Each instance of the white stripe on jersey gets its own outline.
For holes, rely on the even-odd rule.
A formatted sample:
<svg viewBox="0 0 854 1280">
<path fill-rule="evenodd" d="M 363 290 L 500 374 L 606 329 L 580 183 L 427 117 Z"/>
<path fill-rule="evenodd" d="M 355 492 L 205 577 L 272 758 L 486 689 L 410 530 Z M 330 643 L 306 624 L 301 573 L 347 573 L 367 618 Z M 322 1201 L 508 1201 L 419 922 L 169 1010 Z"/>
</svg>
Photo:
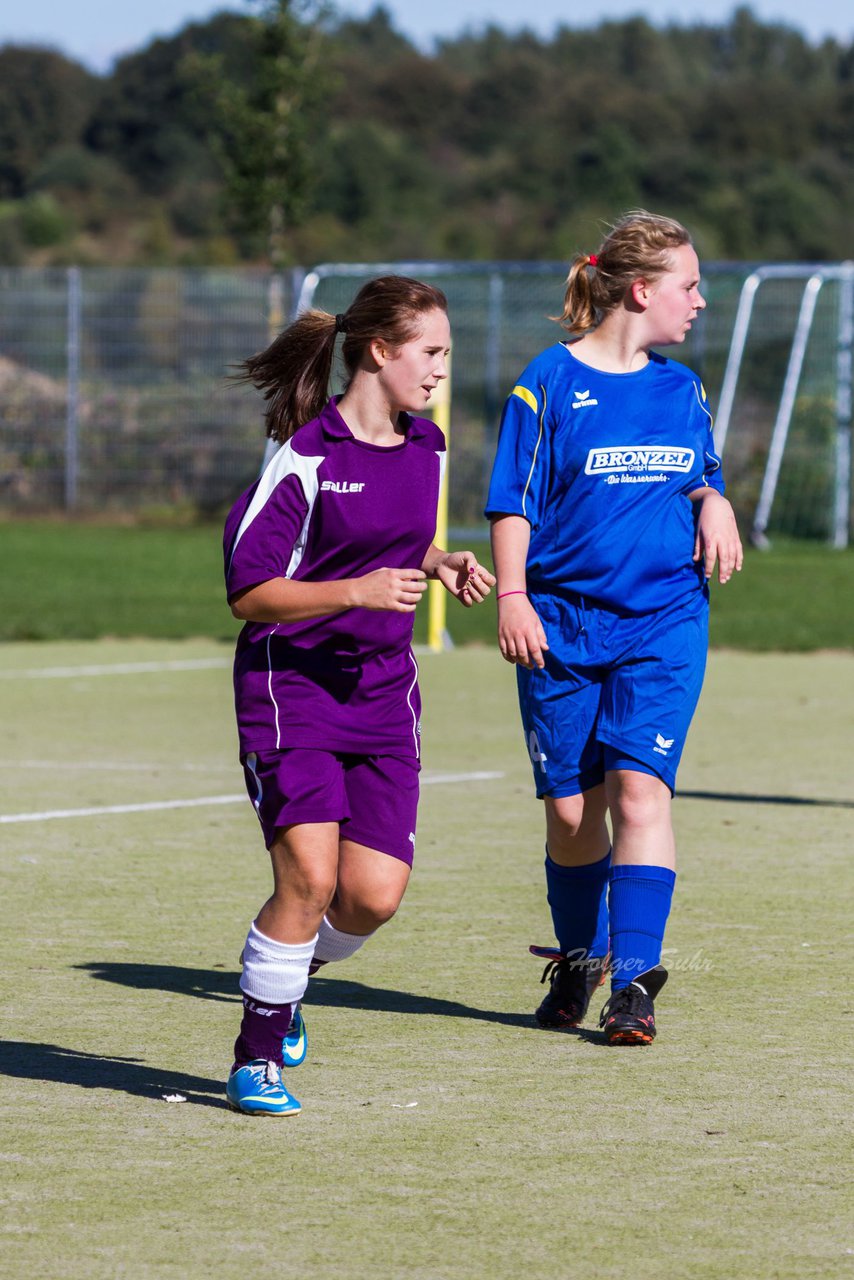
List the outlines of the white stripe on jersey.
<svg viewBox="0 0 854 1280">
<path fill-rule="evenodd" d="M 294 451 L 292 441 L 287 441 L 273 457 L 264 472 L 238 529 L 232 548 L 232 557 L 243 534 L 262 510 L 279 484 L 289 475 L 294 475 L 298 478 L 308 505 L 308 510 L 289 563 L 285 576 L 291 577 L 301 561 L 305 550 L 308 528 L 319 488 L 317 473 L 320 465 L 325 459 L 321 456 L 303 456 Z"/>
<path fill-rule="evenodd" d="M 412 682 L 407 691 L 406 699 L 413 721 L 413 736 L 416 758 L 420 761 L 421 757 L 420 752 L 420 740 L 418 732 L 418 721 L 411 700 L 411 696 L 417 682 L 419 671 L 417 662 L 412 649 L 410 649 L 409 656 L 415 671 Z"/>
<path fill-rule="evenodd" d="M 721 467 L 721 461 L 719 457 L 708 450 L 704 450 L 704 457 L 706 465 L 704 466 L 703 481 L 704 485 L 708 487 L 709 483 L 709 477 L 720 471 Z M 705 390 L 702 397 L 696 381 L 691 382 L 700 408 L 708 417 L 710 430 L 713 429 L 714 421 L 713 416 L 704 400 Z"/>
<path fill-rule="evenodd" d="M 279 717 L 279 708 L 273 690 L 273 666 L 271 650 L 271 641 L 273 637 L 278 631 L 278 623 L 267 636 L 266 644 L 268 668 L 268 693 L 275 712 L 276 746 L 277 750 L 281 748 L 281 737 Z"/>
<path fill-rule="evenodd" d="M 692 384 L 697 401 L 702 411 L 708 416 L 710 427 L 713 427 L 713 417 L 707 405 L 701 397 L 697 383 L 692 380 Z"/>
<path fill-rule="evenodd" d="M 542 411 L 539 417 L 539 427 L 537 439 L 533 454 L 531 466 L 527 477 L 525 483 L 522 495 L 522 514 L 527 517 L 526 507 L 527 495 L 536 465 L 538 451 L 543 438 L 544 422 L 547 404 L 547 396 L 545 386 L 541 384 L 540 388 L 543 398 L 543 402 Z"/>
<path fill-rule="evenodd" d="M 257 812 L 260 811 L 260 807 L 263 797 L 263 787 L 256 768 L 257 764 L 257 753 L 251 751 L 246 758 L 246 764 L 253 776 L 256 788 L 256 794 L 255 798 L 252 802 Z"/>
</svg>

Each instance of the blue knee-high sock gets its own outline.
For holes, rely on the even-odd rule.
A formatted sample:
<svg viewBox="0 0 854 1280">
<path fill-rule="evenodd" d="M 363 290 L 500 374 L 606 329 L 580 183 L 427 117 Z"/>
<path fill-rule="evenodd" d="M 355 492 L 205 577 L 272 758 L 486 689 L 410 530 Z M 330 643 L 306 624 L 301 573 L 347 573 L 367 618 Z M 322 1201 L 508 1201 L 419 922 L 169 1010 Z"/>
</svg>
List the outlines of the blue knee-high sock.
<svg viewBox="0 0 854 1280">
<path fill-rule="evenodd" d="M 609 850 L 605 857 L 595 863 L 570 867 L 558 865 L 547 854 L 545 862 L 548 900 L 560 950 L 565 955 L 585 951 L 585 958 L 606 956 L 608 949 L 608 907 L 607 894 L 611 855 Z"/>
<path fill-rule="evenodd" d="M 611 925 L 612 991 L 619 990 L 660 962 L 662 944 L 675 884 L 675 872 L 667 868 L 656 866 L 619 865 L 612 868 L 610 874 L 609 908 Z"/>
</svg>

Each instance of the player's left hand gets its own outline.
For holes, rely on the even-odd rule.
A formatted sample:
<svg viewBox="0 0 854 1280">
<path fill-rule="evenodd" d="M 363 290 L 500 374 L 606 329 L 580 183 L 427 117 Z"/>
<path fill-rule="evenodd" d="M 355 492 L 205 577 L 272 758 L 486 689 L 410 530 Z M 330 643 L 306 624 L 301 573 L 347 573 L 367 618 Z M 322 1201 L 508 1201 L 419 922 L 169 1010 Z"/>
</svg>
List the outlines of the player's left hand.
<svg viewBox="0 0 854 1280">
<path fill-rule="evenodd" d="M 735 571 L 740 571 L 743 563 L 743 550 L 733 509 L 728 500 L 715 490 L 709 489 L 701 497 L 698 511 L 693 559 L 695 563 L 702 559 L 706 579 L 711 579 L 717 562 L 719 583 L 726 583 Z"/>
<path fill-rule="evenodd" d="M 446 552 L 436 564 L 434 570 L 435 576 L 466 608 L 481 602 L 490 594 L 491 587 L 495 585 L 495 577 L 483 566 L 479 564 L 476 555 L 470 551 Z"/>
</svg>

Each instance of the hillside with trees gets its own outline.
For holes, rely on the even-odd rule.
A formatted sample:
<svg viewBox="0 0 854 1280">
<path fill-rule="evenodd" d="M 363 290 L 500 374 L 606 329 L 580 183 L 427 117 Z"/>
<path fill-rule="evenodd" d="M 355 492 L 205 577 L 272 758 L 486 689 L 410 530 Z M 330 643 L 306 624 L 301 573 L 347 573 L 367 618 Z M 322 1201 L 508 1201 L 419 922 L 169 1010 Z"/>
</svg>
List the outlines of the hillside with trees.
<svg viewBox="0 0 854 1280">
<path fill-rule="evenodd" d="M 419 50 L 399 33 L 381 6 L 364 20 L 345 19 L 308 0 L 274 0 L 250 14 L 221 13 L 119 60 L 109 75 L 97 76 L 52 49 L 0 47 L 0 263 L 7 265 L 123 264 L 195 265 L 334 260 L 560 258 L 589 241 L 592 223 L 639 204 L 680 217 L 690 225 L 705 258 L 839 260 L 854 254 L 854 49 L 829 40 L 815 46 L 791 28 L 762 23 L 743 7 L 724 25 L 654 26 L 639 17 L 582 31 L 563 26 L 549 39 L 489 27 Z"/>
</svg>

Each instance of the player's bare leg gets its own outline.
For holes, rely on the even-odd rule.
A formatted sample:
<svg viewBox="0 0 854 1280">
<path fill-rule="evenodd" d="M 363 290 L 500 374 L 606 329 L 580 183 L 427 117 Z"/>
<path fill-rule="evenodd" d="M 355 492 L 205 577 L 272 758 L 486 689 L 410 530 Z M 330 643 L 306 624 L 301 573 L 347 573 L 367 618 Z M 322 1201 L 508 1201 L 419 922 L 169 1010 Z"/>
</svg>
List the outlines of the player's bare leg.
<svg viewBox="0 0 854 1280">
<path fill-rule="evenodd" d="M 256 927 L 267 936 L 281 942 L 298 943 L 315 938 L 321 920 L 333 897 L 338 873 L 339 827 L 337 823 L 297 824 L 279 829 L 270 850 L 274 881 L 273 892 L 256 917 Z"/>
<path fill-rule="evenodd" d="M 577 866 L 592 863 L 604 857 L 610 847 L 610 838 L 606 822 L 607 807 L 608 803 L 604 784 L 577 795 L 557 798 L 544 797 L 548 853 L 554 862 L 562 866 Z"/>
<path fill-rule="evenodd" d="M 339 853 L 337 887 L 327 916 L 337 929 L 356 935 L 372 933 L 394 915 L 404 895 L 412 869 L 405 861 L 348 840 L 341 840 Z"/>
<path fill-rule="evenodd" d="M 329 962 L 345 960 L 354 954 L 376 930 L 394 915 L 406 889 L 411 869 L 407 863 L 375 849 L 344 839 L 339 848 L 337 885 L 332 901 L 319 926 L 317 946 L 311 963 L 310 975 Z"/>
<path fill-rule="evenodd" d="M 605 789 L 613 827 L 613 864 L 655 865 L 675 870 L 675 845 L 672 822 L 670 789 L 661 779 L 650 774 L 627 770 L 613 770 L 606 775 Z"/>
</svg>

